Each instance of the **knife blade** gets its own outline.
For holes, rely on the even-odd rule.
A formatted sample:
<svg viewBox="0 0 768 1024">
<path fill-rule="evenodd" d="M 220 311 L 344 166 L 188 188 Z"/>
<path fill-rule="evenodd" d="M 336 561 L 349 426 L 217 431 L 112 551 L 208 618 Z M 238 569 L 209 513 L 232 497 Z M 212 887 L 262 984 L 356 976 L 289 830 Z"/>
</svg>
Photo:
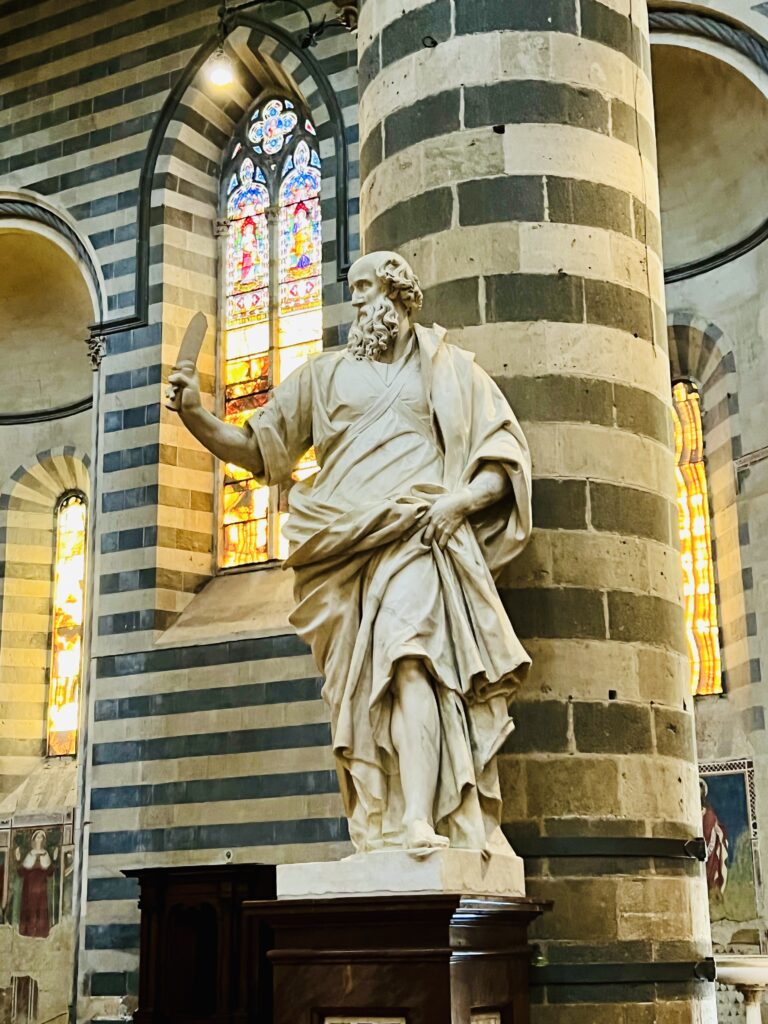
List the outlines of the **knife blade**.
<svg viewBox="0 0 768 1024">
<path fill-rule="evenodd" d="M 176 362 L 176 368 L 185 363 L 196 365 L 207 329 L 207 317 L 201 312 L 197 312 L 190 321 L 183 336 Z M 181 390 L 170 383 L 166 390 L 166 407 L 176 412 L 180 411 Z"/>
</svg>

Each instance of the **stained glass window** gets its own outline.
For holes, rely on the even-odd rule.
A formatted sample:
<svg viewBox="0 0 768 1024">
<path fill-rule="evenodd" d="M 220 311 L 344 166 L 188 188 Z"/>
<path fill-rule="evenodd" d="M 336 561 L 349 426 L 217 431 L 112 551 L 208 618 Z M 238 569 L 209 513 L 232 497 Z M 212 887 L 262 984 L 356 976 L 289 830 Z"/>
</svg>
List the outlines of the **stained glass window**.
<svg viewBox="0 0 768 1024">
<path fill-rule="evenodd" d="M 52 624 L 52 644 L 47 733 L 47 751 L 49 756 L 75 755 L 77 746 L 84 615 L 87 510 L 85 500 L 80 494 L 72 493 L 64 497 L 59 504 L 56 520 L 56 543 Z"/>
<path fill-rule="evenodd" d="M 223 376 L 224 411 L 227 422 L 242 424 L 268 400 L 271 388 L 322 347 L 322 248 L 320 203 L 321 165 L 313 123 L 295 100 L 276 96 L 252 109 L 232 145 L 222 178 L 226 216 L 224 369 Z M 220 563 L 225 568 L 285 557 L 287 549 L 281 532 L 285 522 L 285 495 L 259 485 L 248 471 L 233 465 L 224 466 L 223 505 Z M 302 480 L 317 468 L 311 451 L 298 464 L 294 477 Z"/>
<path fill-rule="evenodd" d="M 675 436 L 678 519 L 682 556 L 685 623 L 690 666 L 690 687 L 694 696 L 722 693 L 721 664 L 710 525 L 708 491 L 705 463 L 700 400 L 698 390 L 692 382 L 680 381 L 673 384 L 673 401 Z"/>
</svg>

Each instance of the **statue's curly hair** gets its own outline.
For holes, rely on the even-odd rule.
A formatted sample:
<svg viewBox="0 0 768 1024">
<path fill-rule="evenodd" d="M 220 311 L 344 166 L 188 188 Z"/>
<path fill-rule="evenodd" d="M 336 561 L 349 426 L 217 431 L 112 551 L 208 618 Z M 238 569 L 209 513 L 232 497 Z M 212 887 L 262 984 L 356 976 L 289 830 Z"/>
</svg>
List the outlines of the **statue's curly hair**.
<svg viewBox="0 0 768 1024">
<path fill-rule="evenodd" d="M 377 277 L 386 290 L 387 296 L 392 300 L 401 302 L 409 316 L 422 308 L 423 294 L 418 280 L 409 264 L 401 256 L 389 256 L 376 270 Z"/>
</svg>

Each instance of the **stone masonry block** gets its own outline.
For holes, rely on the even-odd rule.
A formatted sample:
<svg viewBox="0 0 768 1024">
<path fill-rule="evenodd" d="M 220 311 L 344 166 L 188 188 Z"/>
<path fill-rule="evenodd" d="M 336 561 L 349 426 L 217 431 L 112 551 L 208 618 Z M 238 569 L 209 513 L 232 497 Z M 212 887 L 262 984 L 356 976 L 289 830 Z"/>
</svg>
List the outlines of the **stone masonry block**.
<svg viewBox="0 0 768 1024">
<path fill-rule="evenodd" d="M 514 820 L 527 821 L 528 817 L 526 774 L 526 762 L 524 758 L 501 755 L 498 761 L 500 786 L 502 796 L 504 821 Z"/>
<path fill-rule="evenodd" d="M 541 477 L 534 482 L 533 493 L 533 520 L 537 527 L 544 529 L 560 529 L 577 530 L 586 528 L 586 496 L 587 482 L 582 480 L 561 480 Z"/>
<path fill-rule="evenodd" d="M 477 278 L 464 278 L 443 283 L 424 290 L 424 302 L 418 318 L 421 323 L 430 324 L 437 322 L 447 328 L 477 324 L 480 320 L 479 297 L 479 282 Z"/>
<path fill-rule="evenodd" d="M 593 279 L 586 279 L 584 285 L 587 321 L 593 323 L 624 330 L 638 338 L 653 340 L 653 312 L 651 299 L 643 293 L 605 281 Z"/>
<path fill-rule="evenodd" d="M 465 89 L 465 122 L 468 128 L 503 123 L 509 124 L 552 123 L 575 126 L 604 134 L 608 132 L 609 109 L 606 99 L 597 92 L 584 88 L 577 88 L 560 82 L 509 80 L 484 86 L 474 86 Z"/>
<path fill-rule="evenodd" d="M 405 148 L 427 139 L 457 131 L 460 126 L 460 89 L 452 89 L 426 97 L 413 105 L 393 113 L 386 118 L 384 134 L 385 140 L 385 156 L 388 157 Z"/>
<path fill-rule="evenodd" d="M 692 714 L 674 709 L 657 706 L 653 708 L 657 750 L 661 755 L 692 761 L 696 759 L 695 740 Z"/>
<path fill-rule="evenodd" d="M 517 700 L 513 708 L 513 716 L 516 726 L 515 732 L 505 741 L 502 751 L 506 753 L 553 752 L 566 752 L 568 748 L 568 706 L 567 702 L 547 701 L 529 701 Z"/>
<path fill-rule="evenodd" d="M 623 429 L 643 434 L 671 447 L 672 439 L 672 421 L 668 405 L 649 392 L 616 384 L 614 390 L 617 425 Z"/>
<path fill-rule="evenodd" d="M 604 228 L 630 235 L 632 230 L 631 197 L 627 192 L 602 184 L 552 176 L 548 176 L 546 185 L 548 202 L 549 220 L 555 223 L 565 223 Z"/>
<path fill-rule="evenodd" d="M 548 939 L 604 943 L 618 940 L 617 904 L 617 887 L 616 878 L 593 879 L 528 879 L 528 894 L 536 898 L 550 899 L 554 901 L 553 910 L 532 925 L 529 933 L 533 939 L 544 937 Z"/>
<path fill-rule="evenodd" d="M 384 67 L 424 47 L 423 38 L 430 37 L 440 44 L 451 36 L 451 0 L 433 0 L 405 13 L 388 24 L 381 33 L 382 45 L 381 60 Z"/>
<path fill-rule="evenodd" d="M 523 588 L 511 590 L 502 588 L 500 592 L 501 598 L 513 624 L 521 638 L 533 637 L 604 638 L 606 634 L 602 593 L 582 588 Z"/>
<path fill-rule="evenodd" d="M 458 184 L 459 210 L 459 224 L 472 225 L 494 223 L 505 220 L 540 222 L 544 220 L 544 193 L 543 178 L 536 176 L 520 176 L 481 178 Z"/>
<path fill-rule="evenodd" d="M 445 187 L 425 192 L 418 196 L 404 201 L 384 212 L 370 224 L 366 233 L 366 247 L 368 251 L 379 249 L 395 249 L 411 239 L 421 237 L 447 229 L 451 224 L 453 204 L 453 197 L 449 188 Z"/>
<path fill-rule="evenodd" d="M 609 426 L 613 424 L 613 386 L 608 382 L 594 379 L 560 375 L 550 375 L 539 377 L 497 377 L 496 381 L 520 420 L 525 421 L 589 422 Z"/>
<path fill-rule="evenodd" d="M 576 745 L 579 751 L 589 753 L 651 752 L 653 746 L 650 710 L 647 706 L 614 702 L 604 704 L 591 702 L 574 704 L 573 710 Z"/>
<path fill-rule="evenodd" d="M 572 755 L 568 757 L 551 756 L 544 759 L 529 759 L 527 763 L 527 785 L 529 814 L 535 818 L 572 816 L 577 815 L 587 818 L 615 814 L 618 803 L 618 788 L 619 766 L 616 760 L 608 757 L 600 758 L 585 758 Z"/>
<path fill-rule="evenodd" d="M 658 494 L 610 484 L 590 481 L 591 514 L 592 524 L 597 530 L 634 535 L 660 541 L 670 544 L 669 517 L 670 503 Z"/>
<path fill-rule="evenodd" d="M 501 30 L 567 32 L 575 33 L 577 29 L 575 3 L 561 0 L 537 0 L 533 3 L 510 2 L 510 0 L 472 0 L 456 4 L 456 34 L 463 34 Z"/>
<path fill-rule="evenodd" d="M 653 596 L 615 591 L 608 594 L 609 633 L 612 638 L 629 642 L 643 642 L 680 651 L 685 651 L 685 640 L 682 608 L 678 605 Z"/>
<path fill-rule="evenodd" d="M 563 275 L 509 274 L 486 277 L 487 320 L 491 322 L 510 321 L 534 321 L 542 319 L 570 323 L 581 323 L 583 319 L 583 283 L 581 279 Z"/>
<path fill-rule="evenodd" d="M 619 774 L 619 807 L 622 815 L 628 817 L 644 817 L 650 826 L 652 834 L 686 836 L 690 833 L 680 830 L 680 822 L 694 821 L 695 803 L 698 797 L 695 766 L 672 758 L 649 757 L 641 755 L 629 755 L 623 758 Z M 658 828 L 662 822 L 670 823 L 670 829 Z"/>
</svg>

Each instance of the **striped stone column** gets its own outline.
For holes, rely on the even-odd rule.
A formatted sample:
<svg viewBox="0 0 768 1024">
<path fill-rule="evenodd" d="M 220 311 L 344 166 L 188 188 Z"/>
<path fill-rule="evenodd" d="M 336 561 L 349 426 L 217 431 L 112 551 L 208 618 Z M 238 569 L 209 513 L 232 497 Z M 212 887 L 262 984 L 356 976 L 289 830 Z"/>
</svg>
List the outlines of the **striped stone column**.
<svg viewBox="0 0 768 1024">
<path fill-rule="evenodd" d="M 511 619 L 534 658 L 534 672 L 515 709 L 518 728 L 502 755 L 506 831 L 528 864 L 530 894 L 555 899 L 555 910 L 538 924 L 535 937 L 547 966 L 536 970 L 535 1022 L 699 1022 L 713 987 L 697 979 L 710 948 L 705 883 L 689 842 L 701 833 L 691 700 L 688 692 L 676 532 L 670 399 L 646 3 L 634 0 L 366 0 L 359 15 L 361 220 L 364 249 L 395 248 L 414 263 L 425 290 L 424 322 L 439 321 L 492 373 L 522 420 L 533 451 L 535 535 L 529 549 L 500 585 Z"/>
</svg>

